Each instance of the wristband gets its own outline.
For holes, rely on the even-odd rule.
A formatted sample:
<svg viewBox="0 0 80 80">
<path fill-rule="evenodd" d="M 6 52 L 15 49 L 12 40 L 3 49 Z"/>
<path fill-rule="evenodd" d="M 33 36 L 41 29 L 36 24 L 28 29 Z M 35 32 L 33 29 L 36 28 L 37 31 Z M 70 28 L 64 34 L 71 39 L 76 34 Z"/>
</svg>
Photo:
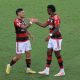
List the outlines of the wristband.
<svg viewBox="0 0 80 80">
<path fill-rule="evenodd" d="M 52 33 L 48 34 L 51 36 L 52 36 Z"/>
<path fill-rule="evenodd" d="M 32 24 L 31 20 L 29 23 Z"/>
</svg>

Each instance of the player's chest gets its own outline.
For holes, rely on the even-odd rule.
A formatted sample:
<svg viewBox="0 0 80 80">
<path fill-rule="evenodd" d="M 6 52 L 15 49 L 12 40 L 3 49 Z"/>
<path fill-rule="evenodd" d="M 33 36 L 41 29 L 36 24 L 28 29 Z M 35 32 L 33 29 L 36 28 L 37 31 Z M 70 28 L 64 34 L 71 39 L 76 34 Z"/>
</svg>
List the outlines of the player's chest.
<svg viewBox="0 0 80 80">
<path fill-rule="evenodd" d="M 49 29 L 53 29 L 54 27 L 54 19 L 53 18 L 49 18 L 48 23 L 49 21 L 49 27 L 48 25 Z"/>
<path fill-rule="evenodd" d="M 26 29 L 24 28 L 18 27 L 18 31 L 21 32 L 26 32 Z M 21 19 L 20 24 L 22 24 L 22 27 L 24 25 L 25 26 L 26 25 L 25 21 L 22 21 Z"/>
<path fill-rule="evenodd" d="M 26 25 L 26 24 L 25 20 L 20 20 L 20 24 L 25 25 Z"/>
</svg>

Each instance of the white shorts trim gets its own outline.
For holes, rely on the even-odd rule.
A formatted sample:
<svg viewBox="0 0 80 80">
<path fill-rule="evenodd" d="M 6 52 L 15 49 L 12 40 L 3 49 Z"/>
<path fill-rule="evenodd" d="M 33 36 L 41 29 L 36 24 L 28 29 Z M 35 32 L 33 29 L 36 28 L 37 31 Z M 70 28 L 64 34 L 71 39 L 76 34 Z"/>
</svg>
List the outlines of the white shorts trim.
<svg viewBox="0 0 80 80">
<path fill-rule="evenodd" d="M 31 50 L 31 44 L 29 40 L 25 42 L 16 42 L 16 54 L 22 54 L 26 52 L 27 51 Z"/>
<path fill-rule="evenodd" d="M 50 37 L 48 44 L 48 48 L 51 48 L 55 51 L 57 51 L 61 50 L 62 39 L 51 39 Z"/>
</svg>

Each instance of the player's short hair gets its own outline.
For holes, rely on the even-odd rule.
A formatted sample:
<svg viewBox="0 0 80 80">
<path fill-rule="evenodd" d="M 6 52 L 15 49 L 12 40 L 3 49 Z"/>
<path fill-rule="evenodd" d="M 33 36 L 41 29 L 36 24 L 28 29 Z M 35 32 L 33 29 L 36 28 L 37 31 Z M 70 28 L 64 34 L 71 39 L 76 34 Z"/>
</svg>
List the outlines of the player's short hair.
<svg viewBox="0 0 80 80">
<path fill-rule="evenodd" d="M 53 11 L 51 12 L 56 12 L 56 9 L 54 5 L 49 5 L 48 4 L 47 9 L 51 9 Z"/>
<path fill-rule="evenodd" d="M 18 8 L 16 11 L 16 15 L 18 15 L 19 11 L 20 12 L 24 10 L 22 8 Z"/>
</svg>

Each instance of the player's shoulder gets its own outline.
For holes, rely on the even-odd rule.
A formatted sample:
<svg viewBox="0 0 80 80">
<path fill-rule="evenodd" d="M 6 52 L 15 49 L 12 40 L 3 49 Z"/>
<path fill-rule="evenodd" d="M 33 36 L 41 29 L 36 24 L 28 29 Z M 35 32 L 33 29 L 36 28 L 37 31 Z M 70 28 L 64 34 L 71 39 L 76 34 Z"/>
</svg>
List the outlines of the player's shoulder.
<svg viewBox="0 0 80 80">
<path fill-rule="evenodd" d="M 60 19 L 60 16 L 57 14 L 56 13 L 53 17 L 55 20 Z"/>
<path fill-rule="evenodd" d="M 19 22 L 19 20 L 20 19 L 16 18 L 14 19 L 14 23 L 17 22 Z"/>
<path fill-rule="evenodd" d="M 18 21 L 18 18 L 15 18 L 14 21 Z"/>
</svg>

